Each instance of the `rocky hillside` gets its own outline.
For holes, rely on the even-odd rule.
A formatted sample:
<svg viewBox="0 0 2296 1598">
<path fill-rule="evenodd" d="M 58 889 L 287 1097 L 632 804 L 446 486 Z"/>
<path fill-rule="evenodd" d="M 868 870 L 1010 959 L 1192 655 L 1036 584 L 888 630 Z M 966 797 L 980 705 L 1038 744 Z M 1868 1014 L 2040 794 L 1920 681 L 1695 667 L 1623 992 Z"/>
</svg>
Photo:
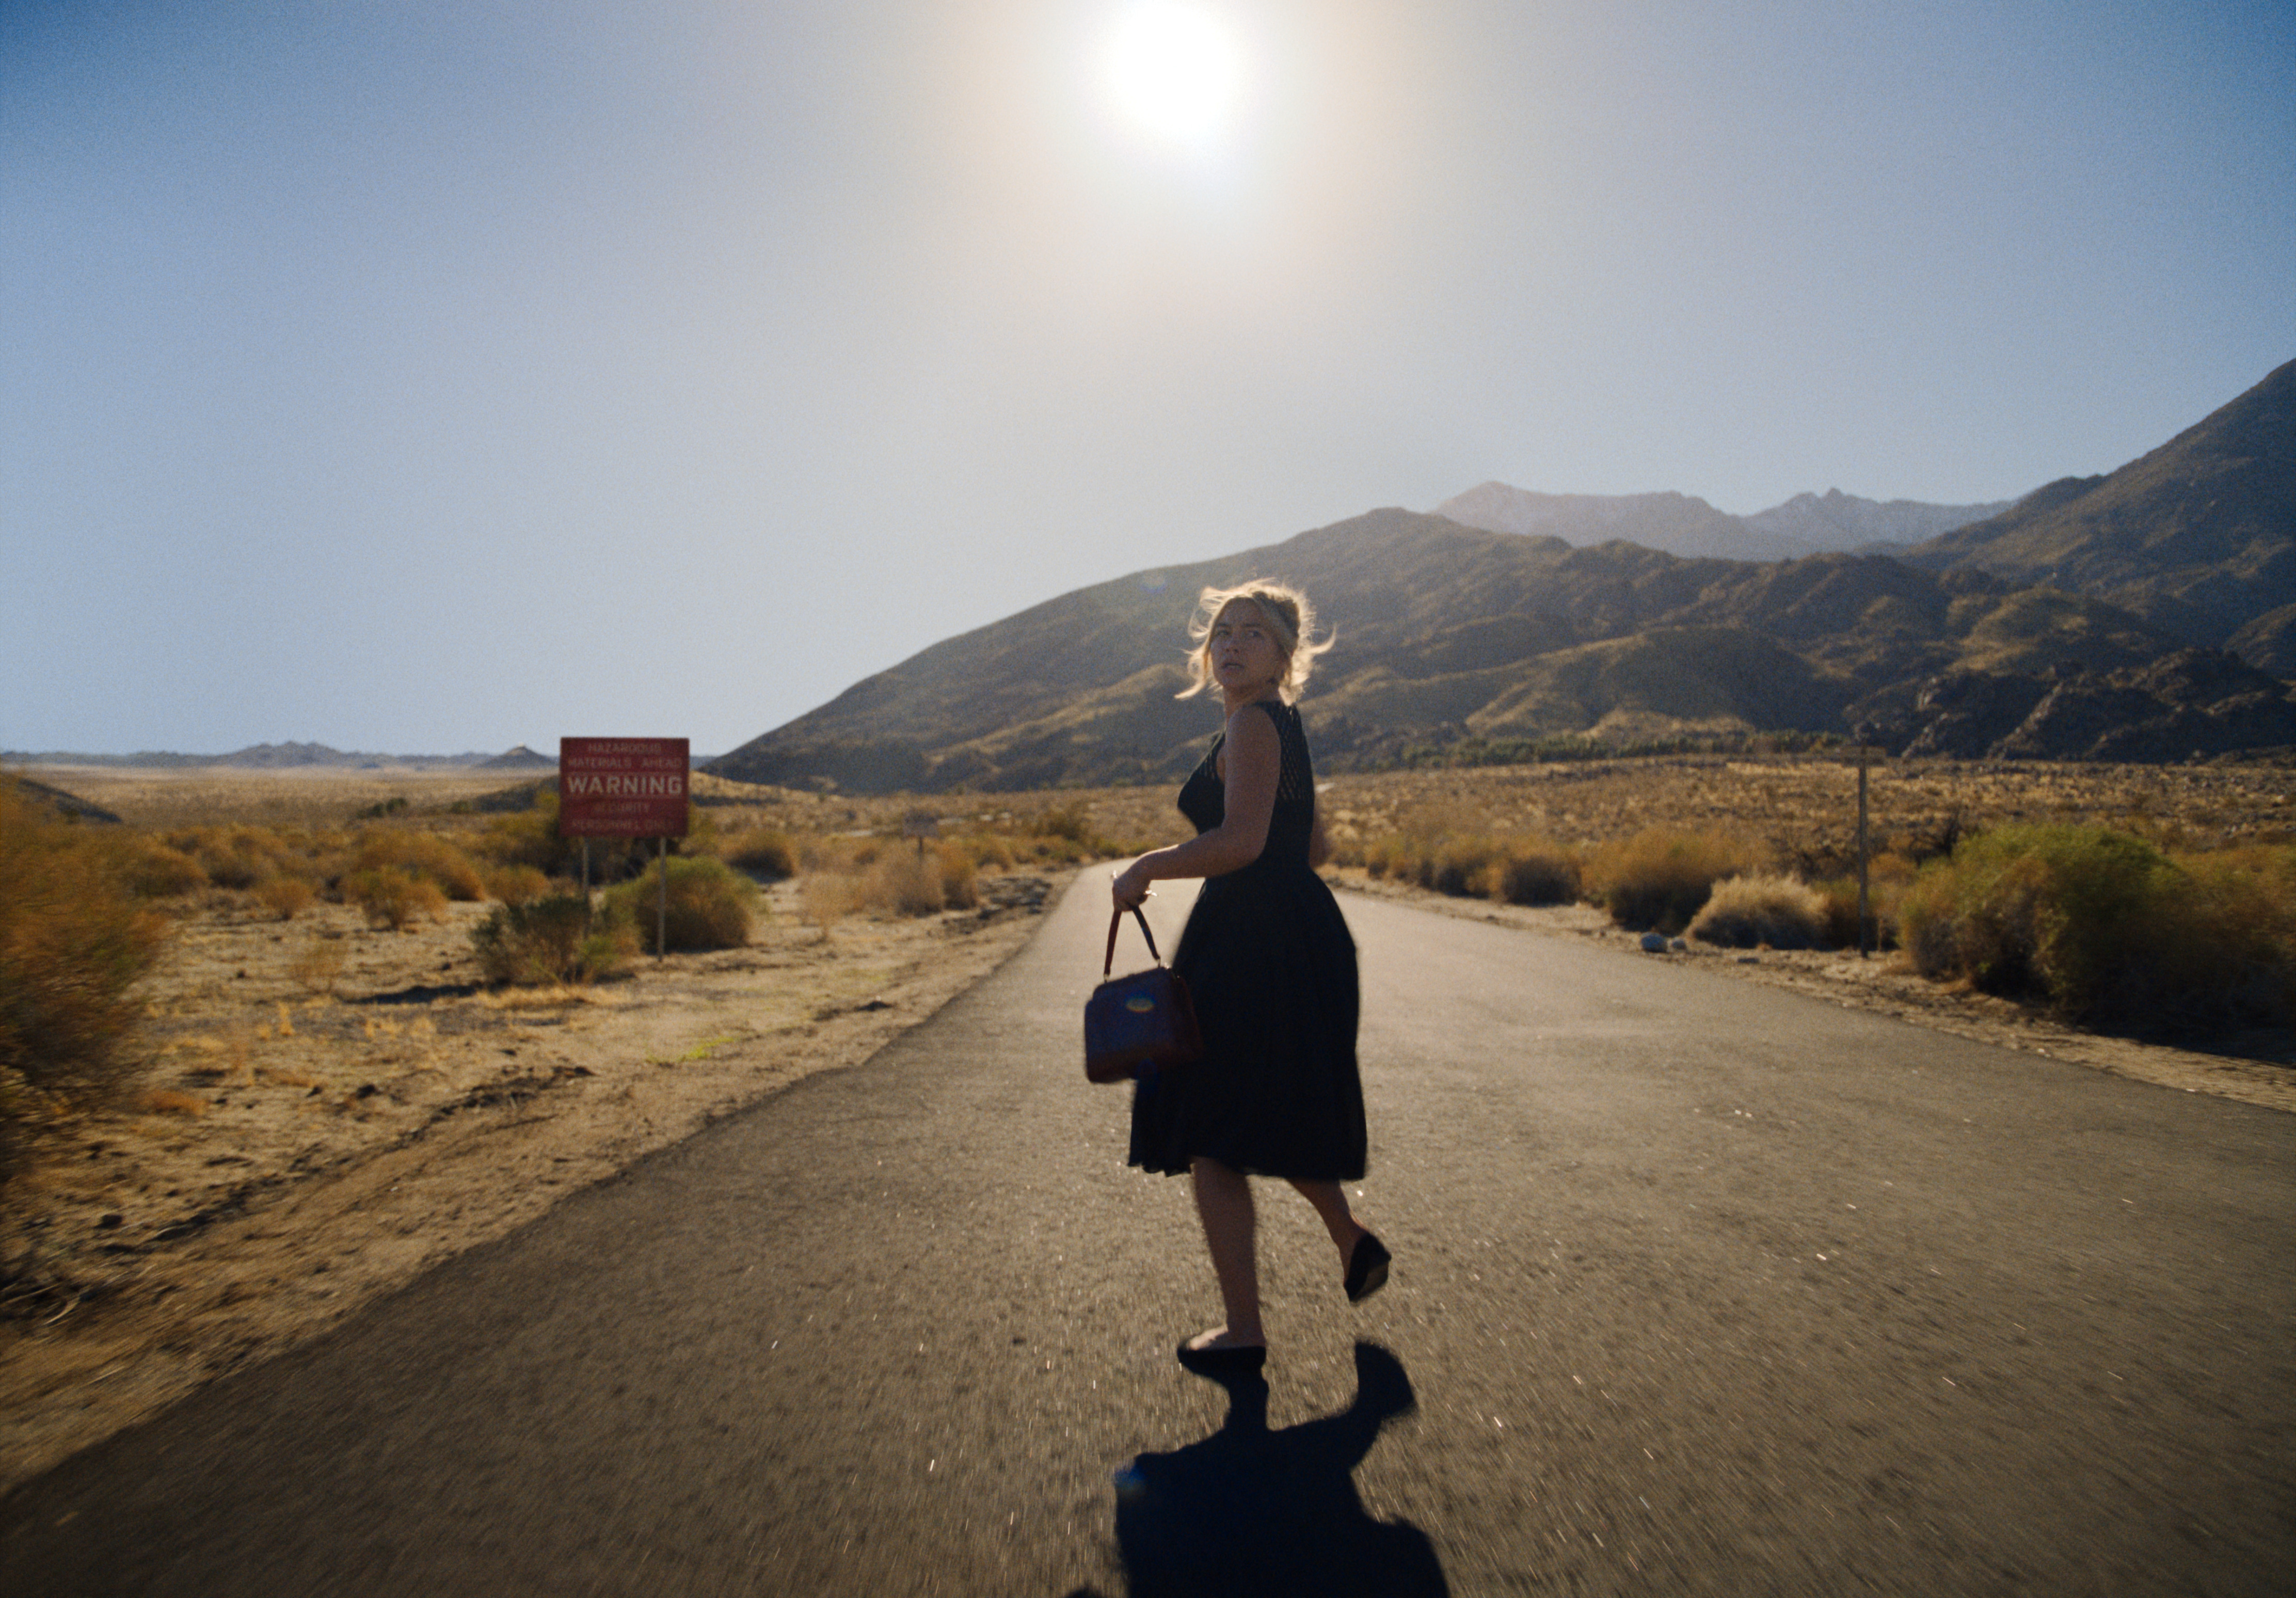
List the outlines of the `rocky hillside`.
<svg viewBox="0 0 2296 1598">
<path fill-rule="evenodd" d="M 1541 496 L 1488 484 L 1449 508 L 1509 524 L 1496 532 L 1445 516 L 1385 509 L 1220 560 L 1136 574 L 1067 594 L 926 650 L 707 766 L 734 780 L 874 791 L 1173 780 L 1192 766 L 1218 717 L 1203 700 L 1177 701 L 1186 623 L 1199 588 L 1260 575 L 1298 583 L 1314 595 L 1340 638 L 1308 694 L 1320 758 L 1332 770 L 1404 761 L 1520 758 L 1565 739 L 1623 744 L 1767 733 L 1868 736 L 1889 748 L 1970 756 L 2173 760 L 2296 746 L 2281 643 L 2296 636 L 2296 554 L 2291 554 L 2292 367 L 2120 473 L 2036 493 L 2006 512 L 1927 539 L 1905 557 L 1835 550 L 1783 561 L 1728 558 L 1750 525 L 1685 496 Z M 1823 519 L 1842 537 L 1992 507 L 1889 507 L 1832 494 L 1779 506 L 1766 536 L 1783 537 Z"/>
<path fill-rule="evenodd" d="M 2035 492 L 2005 512 L 1929 539 L 1908 553 L 1907 560 L 1934 570 L 1981 570 L 2021 584 L 2044 584 L 2105 599 L 2194 645 L 2233 649 L 2251 665 L 2296 676 L 2296 361 L 2158 448 L 2103 477 L 2063 479 Z"/>
<path fill-rule="evenodd" d="M 1882 556 L 1824 555 L 1784 564 L 1690 561 L 1622 543 L 1577 550 L 1559 541 L 1484 533 L 1441 519 L 1389 509 L 1216 561 L 1140 574 L 1071 594 L 930 649 L 709 765 L 711 772 L 746 782 L 835 784 L 855 791 L 999 789 L 1175 778 L 1193 764 L 1217 717 L 1203 700 L 1177 701 L 1185 625 L 1198 587 L 1263 573 L 1299 583 L 1317 597 L 1341 643 L 1321 667 L 1308 696 L 1321 757 L 1332 770 L 1453 751 L 1484 758 L 1578 733 L 1624 743 L 1763 731 L 1843 734 L 1863 722 L 1901 748 L 1955 713 L 1951 682 L 2016 683 L 2025 702 L 1982 746 L 1964 733 L 1931 735 L 1931 745 L 1978 754 L 2018 731 L 2053 684 L 2144 670 L 2176 652 L 2178 641 L 2131 614 L 2087 597 L 2014 586 L 1981 571 L 1931 572 Z M 2296 742 L 2296 719 L 2283 726 L 2247 709 L 2240 718 L 2178 730 L 2209 751 Z M 2236 661 L 2210 677 L 2210 703 L 2259 692 L 2284 703 L 2285 685 L 2250 671 L 2234 692 L 2215 692 Z"/>
</svg>

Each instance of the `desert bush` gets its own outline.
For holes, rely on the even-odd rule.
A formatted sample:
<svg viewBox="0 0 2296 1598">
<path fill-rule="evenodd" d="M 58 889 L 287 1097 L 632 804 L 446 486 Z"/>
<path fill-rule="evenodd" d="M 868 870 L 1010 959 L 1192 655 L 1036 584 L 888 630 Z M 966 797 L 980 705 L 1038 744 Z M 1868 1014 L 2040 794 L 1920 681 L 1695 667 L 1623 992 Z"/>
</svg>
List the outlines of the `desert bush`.
<svg viewBox="0 0 2296 1598">
<path fill-rule="evenodd" d="M 1750 848 L 1737 840 L 1714 833 L 1685 833 L 1653 828 L 1597 847 L 1586 864 L 1585 890 L 1590 898 L 1607 911 L 1616 924 L 1630 930 L 1655 930 L 1670 935 L 1681 933 L 1705 902 L 1716 881 L 1752 871 L 1757 864 Z"/>
<path fill-rule="evenodd" d="M 487 897 L 507 905 L 521 905 L 549 893 L 549 881 L 543 872 L 532 865 L 499 865 L 485 873 L 483 880 Z"/>
<path fill-rule="evenodd" d="M 575 841 L 557 836 L 558 801 L 556 794 L 545 788 L 537 791 L 532 808 L 491 817 L 480 841 L 480 850 L 498 864 L 531 866 L 546 873 L 558 874 L 577 852 Z"/>
<path fill-rule="evenodd" d="M 531 808 L 492 817 L 475 846 L 480 854 L 496 864 L 530 866 L 555 878 L 573 877 L 578 871 L 583 850 L 582 840 L 561 837 L 558 832 L 559 801 L 555 791 L 546 786 L 537 789 Z M 646 840 L 591 839 L 588 851 L 592 881 L 603 883 L 622 880 L 644 866 L 652 848 Z"/>
<path fill-rule="evenodd" d="M 942 879 L 939 861 L 900 851 L 881 859 L 865 878 L 861 897 L 864 905 L 885 913 L 914 917 L 938 914 L 944 906 Z"/>
<path fill-rule="evenodd" d="M 613 974 L 625 965 L 636 947 L 636 932 L 626 923 L 594 917 L 589 905 L 579 893 L 554 895 L 497 906 L 472 930 L 472 940 L 486 979 L 491 983 L 529 985 L 586 982 Z"/>
<path fill-rule="evenodd" d="M 995 832 L 972 832 L 955 839 L 944 840 L 942 846 L 945 851 L 961 853 L 974 868 L 1010 869 L 1018 863 L 1020 856 L 1015 851 L 1011 840 Z"/>
<path fill-rule="evenodd" d="M 717 858 L 675 856 L 651 864 L 643 874 L 610 890 L 606 897 L 607 914 L 616 923 L 631 925 L 644 951 L 658 954 L 657 933 L 669 951 L 688 951 L 738 947 L 748 941 L 757 899 L 756 886 Z M 660 910 L 663 865 L 668 870 L 666 918 Z"/>
<path fill-rule="evenodd" d="M 943 906 L 953 909 L 973 908 L 980 903 L 976 865 L 972 856 L 964 849 L 944 847 L 935 849 Z"/>
<path fill-rule="evenodd" d="M 1901 906 L 1903 940 L 1919 971 L 1934 979 L 1966 980 L 1985 992 L 2039 999 L 2065 1019 L 2096 1027 L 2162 1034 L 2202 1032 L 2243 1023 L 2286 1021 L 2296 996 L 2296 894 L 2285 850 L 2176 860 L 2143 840 L 2097 825 L 2011 825 L 1963 839 L 1950 856 L 1924 867 Z"/>
<path fill-rule="evenodd" d="M 422 915 L 435 918 L 444 912 L 447 897 L 434 881 L 397 865 L 381 865 L 355 871 L 342 880 L 341 889 L 345 898 L 363 910 L 371 926 L 406 930 Z"/>
<path fill-rule="evenodd" d="M 850 874 L 833 872 L 809 872 L 800 879 L 800 906 L 804 919 L 820 930 L 825 940 L 835 923 L 861 907 L 860 881 Z"/>
<path fill-rule="evenodd" d="M 265 881 L 255 890 L 258 902 L 282 921 L 291 920 L 316 899 L 316 892 L 310 884 L 298 877 L 280 875 Z"/>
<path fill-rule="evenodd" d="M 370 872 L 393 869 L 434 884 L 447 898 L 470 903 L 485 897 L 486 885 L 478 866 L 451 840 L 433 834 L 402 830 L 374 830 L 359 835 L 350 867 L 353 877 Z"/>
<path fill-rule="evenodd" d="M 1767 947 L 1776 949 L 1807 949 L 1817 945 L 1826 928 L 1825 900 L 1816 890 L 1795 879 L 1785 875 L 1757 874 L 1726 878 L 1715 883 L 1706 902 L 1688 924 L 1687 936 L 1706 942 L 1740 948 Z"/>
<path fill-rule="evenodd" d="M 123 864 L 130 890 L 142 898 L 163 898 L 181 897 L 209 885 L 207 873 L 192 856 L 154 839 L 137 838 L 125 849 Z"/>
<path fill-rule="evenodd" d="M 1030 822 L 1030 832 L 1037 837 L 1060 839 L 1080 845 L 1089 842 L 1091 838 L 1089 814 L 1081 804 L 1071 803 L 1067 805 L 1049 807 L 1038 813 Z"/>
<path fill-rule="evenodd" d="M 746 831 L 724 840 L 722 858 L 729 865 L 753 876 L 776 881 L 794 876 L 798 870 L 796 848 L 787 834 L 778 830 L 759 828 Z"/>
<path fill-rule="evenodd" d="M 1539 840 L 1508 840 L 1493 868 L 1493 896 L 1513 905 L 1538 906 L 1574 903 L 1580 893 L 1581 872 L 1576 855 L 1563 847 Z"/>
<path fill-rule="evenodd" d="M 281 872 L 294 870 L 298 856 L 292 842 L 273 829 L 246 824 L 181 828 L 166 835 L 165 846 L 194 859 L 211 885 L 237 891 L 250 889 Z"/>
<path fill-rule="evenodd" d="M 1874 948 L 1885 949 L 1898 947 L 1898 906 L 1918 868 L 1904 855 L 1889 851 L 1869 860 L 1867 876 L 1867 911 Z M 1833 876 L 1812 885 L 1822 901 L 1823 926 L 1819 939 L 1821 947 L 1842 948 L 1856 947 L 1859 942 L 1857 881 L 1854 875 Z"/>
<path fill-rule="evenodd" d="M 119 1046 L 139 1012 L 127 991 L 156 957 L 168 924 L 166 916 L 139 901 L 133 889 L 124 839 L 60 822 L 0 781 L 0 1174 L 7 1169 L 9 1134 L 57 1099 L 98 1098 L 115 1091 L 133 1074 L 134 1065 Z"/>
<path fill-rule="evenodd" d="M 1389 877 L 1458 897 L 1488 894 L 1496 884 L 1489 873 L 1502 854 L 1502 846 L 1489 834 L 1486 817 L 1466 807 L 1451 802 L 1416 806 L 1398 815 L 1392 832 L 1371 840 L 1363 849 L 1364 863 L 1372 875 Z"/>
<path fill-rule="evenodd" d="M 799 861 L 802 870 L 808 873 L 857 873 L 874 865 L 884 850 L 883 841 L 869 834 L 827 833 L 805 838 L 799 849 Z"/>
</svg>

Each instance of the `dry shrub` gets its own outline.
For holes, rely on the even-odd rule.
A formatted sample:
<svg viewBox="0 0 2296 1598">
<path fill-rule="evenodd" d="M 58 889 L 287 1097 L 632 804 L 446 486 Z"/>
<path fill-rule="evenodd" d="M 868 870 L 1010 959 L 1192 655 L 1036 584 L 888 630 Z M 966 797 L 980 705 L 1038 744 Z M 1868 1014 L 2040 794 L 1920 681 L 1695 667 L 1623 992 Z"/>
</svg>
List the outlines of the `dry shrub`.
<svg viewBox="0 0 2296 1598">
<path fill-rule="evenodd" d="M 537 791 L 532 808 L 490 819 L 479 848 L 498 864 L 528 865 L 548 873 L 561 870 L 578 853 L 575 841 L 559 837 L 557 831 L 558 801 L 556 793 L 545 788 Z"/>
<path fill-rule="evenodd" d="M 192 1119 L 205 1117 L 209 1108 L 206 1102 L 193 1094 L 176 1090 L 155 1090 L 143 1095 L 139 1106 L 147 1113 L 180 1115 Z"/>
<path fill-rule="evenodd" d="M 882 858 L 863 882 L 862 903 L 883 912 L 914 917 L 938 914 L 944 906 L 942 878 L 938 861 L 902 851 Z"/>
<path fill-rule="evenodd" d="M 636 947 L 635 934 L 627 927 L 594 919 L 588 904 L 581 894 L 561 894 L 497 906 L 471 934 L 486 979 L 496 984 L 554 985 L 587 981 L 612 974 L 626 965 Z"/>
<path fill-rule="evenodd" d="M 808 872 L 800 881 L 800 901 L 804 919 L 819 929 L 825 938 L 835 923 L 861 907 L 861 895 L 859 880 L 849 874 L 836 872 Z"/>
<path fill-rule="evenodd" d="M 1485 895 L 1496 885 L 1491 871 L 1503 854 L 1501 845 L 1489 834 L 1486 819 L 1478 812 L 1458 803 L 1444 802 L 1414 807 L 1399 815 L 1393 832 L 1372 841 L 1362 853 L 1370 874 L 1390 877 L 1456 897 Z"/>
<path fill-rule="evenodd" d="M 1019 858 L 1009 839 L 996 833 L 980 832 L 969 834 L 944 844 L 944 849 L 961 851 L 975 868 L 1010 869 L 1017 864 Z"/>
<path fill-rule="evenodd" d="M 177 897 L 209 885 L 208 875 L 197 860 L 183 851 L 153 839 L 137 838 L 125 850 L 124 868 L 130 889 L 140 898 Z"/>
<path fill-rule="evenodd" d="M 514 906 L 525 904 L 546 895 L 550 889 L 549 880 L 542 871 L 530 865 L 509 865 L 494 867 L 484 874 L 486 897 L 504 904 Z"/>
<path fill-rule="evenodd" d="M 729 865 L 756 877 L 772 881 L 784 880 L 797 874 L 797 849 L 787 834 L 778 830 L 760 828 L 743 832 L 724 841 L 722 856 Z"/>
<path fill-rule="evenodd" d="M 964 849 L 942 847 L 937 849 L 942 902 L 945 907 L 955 909 L 972 908 L 980 904 L 976 864 L 971 855 Z"/>
<path fill-rule="evenodd" d="M 1715 881 L 1756 869 L 1752 851 L 1737 840 L 1713 833 L 1685 833 L 1653 828 L 1597 847 L 1584 868 L 1587 897 L 1608 912 L 1616 924 L 1631 930 L 1653 930 L 1670 935 L 1681 933 L 1705 902 Z"/>
<path fill-rule="evenodd" d="M 347 955 L 342 940 L 322 934 L 314 938 L 288 960 L 287 971 L 291 979 L 308 992 L 332 994 L 340 976 Z"/>
<path fill-rule="evenodd" d="M 1867 920 L 1871 947 L 1885 949 L 1898 946 L 1898 906 L 1917 873 L 1915 864 L 1905 855 L 1892 852 L 1875 856 L 1869 863 L 1867 876 Z M 1823 902 L 1824 926 L 1820 939 L 1822 947 L 1855 947 L 1859 941 L 1857 880 L 1853 876 L 1841 876 L 1813 884 Z"/>
<path fill-rule="evenodd" d="M 2010 825 L 1963 840 L 1949 859 L 1931 863 L 1907 892 L 1901 909 L 1904 941 L 1920 971 L 1935 979 L 1964 980 L 1987 992 L 2042 1000 L 2062 1017 L 2095 1027 L 2162 1035 L 2203 1034 L 2244 1024 L 2285 1024 L 2296 1012 L 2296 857 L 2284 848 L 2172 858 L 2151 844 L 2101 826 Z"/>
<path fill-rule="evenodd" d="M 1707 901 L 1688 925 L 1688 936 L 1704 942 L 1741 948 L 1807 949 L 1817 946 L 1825 930 L 1825 900 L 1816 890 L 1790 876 L 1758 874 L 1726 878 L 1715 884 Z"/>
<path fill-rule="evenodd" d="M 390 829 L 365 832 L 358 839 L 352 868 L 354 877 L 369 871 L 395 870 L 434 884 L 448 899 L 471 903 L 485 897 L 486 887 L 478 866 L 450 840 L 432 834 Z"/>
<path fill-rule="evenodd" d="M 167 919 L 135 896 L 124 839 L 54 820 L 44 808 L 24 799 L 12 783 L 0 782 L 0 1174 L 5 1171 L 7 1133 L 57 1098 L 97 1097 L 117 1090 L 135 1068 L 119 1048 L 138 1013 L 127 991 L 154 961 L 168 928 Z"/>
<path fill-rule="evenodd" d="M 168 834 L 164 845 L 195 860 L 210 885 L 239 891 L 253 888 L 271 877 L 296 867 L 297 853 L 291 842 L 272 829 L 244 824 L 179 829 Z"/>
<path fill-rule="evenodd" d="M 1580 893 L 1581 870 L 1575 851 L 1545 840 L 1518 840 L 1508 841 L 1491 870 L 1493 896 L 1513 905 L 1540 906 L 1574 903 Z"/>
<path fill-rule="evenodd" d="M 644 952 L 711 950 L 741 947 L 748 942 L 758 898 L 756 886 L 718 859 L 705 857 L 675 856 L 652 864 L 642 876 L 611 889 L 606 896 L 607 914 L 616 923 L 631 925 Z M 666 911 L 661 897 L 665 864 L 668 885 Z"/>
<path fill-rule="evenodd" d="M 356 871 L 342 880 L 341 889 L 346 899 L 363 909 L 371 926 L 398 930 L 407 930 L 418 918 L 427 915 L 435 919 L 444 912 L 447 897 L 436 883 L 394 865 Z"/>
<path fill-rule="evenodd" d="M 256 891 L 258 902 L 282 921 L 291 920 L 315 902 L 317 894 L 312 886 L 299 878 L 282 875 L 272 878 L 259 885 Z"/>
</svg>

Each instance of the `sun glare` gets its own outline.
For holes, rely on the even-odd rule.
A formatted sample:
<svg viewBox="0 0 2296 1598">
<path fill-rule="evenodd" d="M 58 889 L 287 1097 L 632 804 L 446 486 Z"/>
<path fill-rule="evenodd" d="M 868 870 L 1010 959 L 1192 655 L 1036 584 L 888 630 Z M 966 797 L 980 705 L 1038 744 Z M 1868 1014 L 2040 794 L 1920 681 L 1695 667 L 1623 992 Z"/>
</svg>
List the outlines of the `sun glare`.
<svg viewBox="0 0 2296 1598">
<path fill-rule="evenodd" d="M 1232 26 L 1212 8 L 1179 0 L 1144 0 L 1125 12 L 1108 38 L 1103 61 L 1105 84 L 1113 109 L 1128 127 L 1160 143 L 1197 151 L 1217 145 L 1231 129 L 1239 111 L 1245 78 L 1243 53 Z"/>
</svg>

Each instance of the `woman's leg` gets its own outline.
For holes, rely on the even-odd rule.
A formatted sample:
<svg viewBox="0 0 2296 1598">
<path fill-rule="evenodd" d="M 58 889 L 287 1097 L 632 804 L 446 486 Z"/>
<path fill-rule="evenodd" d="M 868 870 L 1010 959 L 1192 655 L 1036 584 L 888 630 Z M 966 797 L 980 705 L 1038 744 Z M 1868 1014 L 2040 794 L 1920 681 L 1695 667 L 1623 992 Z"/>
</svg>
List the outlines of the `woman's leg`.
<svg viewBox="0 0 2296 1598">
<path fill-rule="evenodd" d="M 1256 1212 L 1248 1177 L 1216 1160 L 1198 1155 L 1191 1168 L 1195 1200 L 1226 1315 L 1226 1327 L 1190 1340 L 1192 1348 L 1265 1344 L 1257 1279 L 1255 1239 Z"/>
<path fill-rule="evenodd" d="M 1343 1267 L 1348 1264 L 1356 1243 L 1368 1231 L 1354 1219 L 1342 1184 L 1335 1181 L 1290 1179 L 1291 1184 L 1314 1207 L 1339 1251 Z"/>
</svg>

